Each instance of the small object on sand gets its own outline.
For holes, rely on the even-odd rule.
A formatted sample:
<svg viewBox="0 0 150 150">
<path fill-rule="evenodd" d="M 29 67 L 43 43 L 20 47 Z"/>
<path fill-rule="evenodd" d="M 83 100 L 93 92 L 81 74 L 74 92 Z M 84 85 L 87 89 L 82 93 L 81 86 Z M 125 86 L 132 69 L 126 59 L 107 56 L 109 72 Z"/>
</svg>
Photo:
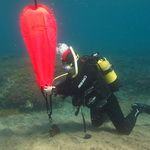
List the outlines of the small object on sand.
<svg viewBox="0 0 150 150">
<path fill-rule="evenodd" d="M 92 136 L 89 134 L 85 134 L 84 139 L 90 139 Z"/>
<path fill-rule="evenodd" d="M 59 127 L 55 124 L 53 124 L 50 129 L 49 131 L 50 135 L 50 137 L 54 137 L 55 135 L 60 133 L 60 131 Z"/>
</svg>

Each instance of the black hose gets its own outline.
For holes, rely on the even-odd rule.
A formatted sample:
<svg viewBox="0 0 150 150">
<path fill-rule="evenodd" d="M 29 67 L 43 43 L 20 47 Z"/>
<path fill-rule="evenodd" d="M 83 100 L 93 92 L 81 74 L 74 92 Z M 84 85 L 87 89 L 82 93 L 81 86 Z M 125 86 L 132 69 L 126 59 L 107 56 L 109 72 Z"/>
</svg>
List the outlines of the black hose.
<svg viewBox="0 0 150 150">
<path fill-rule="evenodd" d="M 46 107 L 48 116 L 51 121 L 52 121 L 52 116 L 51 118 L 52 114 L 52 95 L 50 95 L 49 100 L 48 102 L 48 95 L 44 93 L 43 89 L 41 87 L 41 91 L 44 98 L 46 102 Z"/>
<path fill-rule="evenodd" d="M 82 111 L 82 110 L 81 108 L 81 113 L 83 121 L 83 126 L 84 132 L 86 135 L 86 123 L 84 115 Z"/>
<path fill-rule="evenodd" d="M 50 117 L 49 117 L 52 121 L 52 116 L 51 118 L 52 114 L 52 93 L 49 97 L 49 101 L 50 109 L 49 114 L 50 112 Z"/>
</svg>

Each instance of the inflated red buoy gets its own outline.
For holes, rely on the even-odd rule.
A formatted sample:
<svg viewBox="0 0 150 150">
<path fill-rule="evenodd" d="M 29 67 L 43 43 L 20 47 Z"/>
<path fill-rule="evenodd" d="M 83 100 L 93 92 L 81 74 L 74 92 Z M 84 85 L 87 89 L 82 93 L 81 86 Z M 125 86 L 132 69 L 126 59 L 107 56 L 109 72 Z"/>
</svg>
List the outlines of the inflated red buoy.
<svg viewBox="0 0 150 150">
<path fill-rule="evenodd" d="M 39 4 L 35 6 L 33 5 L 26 6 L 21 13 L 20 18 L 20 26 L 22 35 L 27 49 L 33 66 L 37 81 L 38 85 L 43 88 L 46 86 L 52 85 L 53 77 L 54 77 L 55 59 L 56 52 L 57 32 L 57 25 L 55 17 L 52 9 L 50 9 L 46 6 L 42 4 Z"/>
</svg>

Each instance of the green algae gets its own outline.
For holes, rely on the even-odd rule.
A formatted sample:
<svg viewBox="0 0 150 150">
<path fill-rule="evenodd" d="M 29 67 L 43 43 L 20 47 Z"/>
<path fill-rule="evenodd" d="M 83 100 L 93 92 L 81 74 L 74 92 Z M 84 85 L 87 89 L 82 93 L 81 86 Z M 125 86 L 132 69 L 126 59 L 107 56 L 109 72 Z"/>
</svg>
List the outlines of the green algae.
<svg viewBox="0 0 150 150">
<path fill-rule="evenodd" d="M 7 117 L 8 116 L 21 114 L 21 112 L 17 109 L 4 109 L 0 110 L 0 117 Z"/>
<path fill-rule="evenodd" d="M 38 110 L 45 109 L 45 101 L 42 96 L 41 92 L 36 83 L 34 74 L 28 57 L 19 58 L 13 57 L 9 57 L 5 58 L 0 58 L 0 67 L 1 71 L 0 72 L 0 108 L 14 108 L 22 110 Z M 114 67 L 123 86 L 121 87 L 119 93 L 118 91 L 119 99 L 124 100 L 140 101 L 144 102 L 149 103 L 150 99 L 149 95 L 150 91 L 149 78 L 150 71 L 148 63 L 149 62 L 149 58 L 144 59 L 141 57 L 126 58 L 122 56 L 123 57 L 111 56 L 113 57 L 109 58 Z M 57 58 L 56 71 L 56 76 L 62 73 L 61 64 L 59 60 L 59 58 Z M 62 101 L 60 97 L 52 98 L 54 99 L 55 107 L 62 107 L 62 103 L 58 101 Z"/>
</svg>

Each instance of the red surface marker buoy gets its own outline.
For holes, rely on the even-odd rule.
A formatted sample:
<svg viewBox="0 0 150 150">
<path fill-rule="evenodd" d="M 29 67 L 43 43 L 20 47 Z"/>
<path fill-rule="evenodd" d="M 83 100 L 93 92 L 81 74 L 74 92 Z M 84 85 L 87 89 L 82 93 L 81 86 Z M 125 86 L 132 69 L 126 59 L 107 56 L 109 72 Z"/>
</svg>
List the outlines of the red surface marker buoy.
<svg viewBox="0 0 150 150">
<path fill-rule="evenodd" d="M 22 35 L 29 55 L 31 60 L 36 77 L 38 85 L 42 88 L 46 86 L 51 86 L 54 77 L 55 65 L 56 46 L 57 38 L 57 23 L 52 9 L 47 7 L 46 5 L 40 4 L 35 4 L 37 5 L 32 5 L 26 6 L 23 10 L 20 15 L 20 26 Z"/>
</svg>

